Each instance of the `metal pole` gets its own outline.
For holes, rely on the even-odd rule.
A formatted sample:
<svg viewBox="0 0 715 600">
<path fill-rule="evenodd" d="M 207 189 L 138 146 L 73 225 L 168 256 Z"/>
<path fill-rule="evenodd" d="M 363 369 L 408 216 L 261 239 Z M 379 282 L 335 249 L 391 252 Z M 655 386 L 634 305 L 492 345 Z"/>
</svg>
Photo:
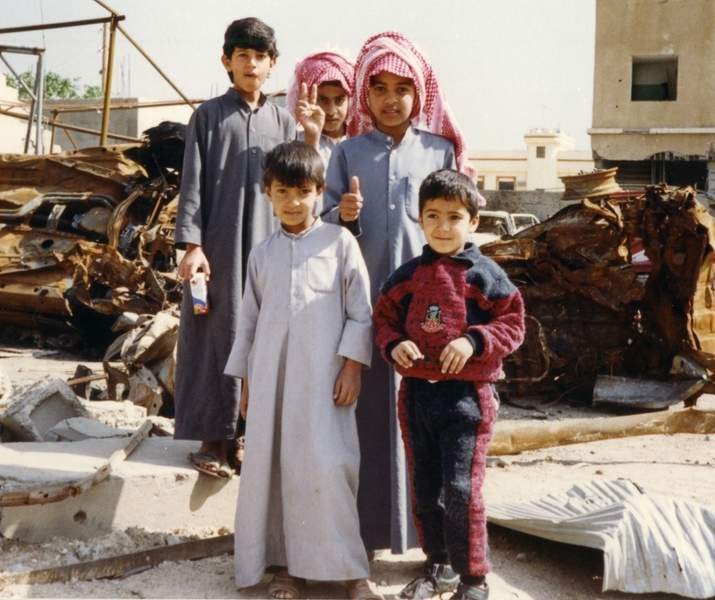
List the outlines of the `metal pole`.
<svg viewBox="0 0 715 600">
<path fill-rule="evenodd" d="M 38 64 L 35 72 L 34 91 L 31 104 L 26 133 L 24 149 L 24 153 L 27 154 L 29 150 L 33 119 L 36 113 L 37 105 L 37 98 L 39 90 L 39 80 L 38 76 L 39 66 L 39 54 L 38 57 Z"/>
<path fill-rule="evenodd" d="M 106 80 L 107 58 L 108 53 L 107 48 L 108 28 L 108 24 L 104 23 L 102 27 L 103 31 L 102 40 L 102 58 L 101 77 L 102 89 L 104 90 L 106 86 Z"/>
<path fill-rule="evenodd" d="M 44 67 L 43 54 L 39 54 L 38 57 L 37 78 L 39 82 L 37 98 L 36 120 L 35 145 L 36 155 L 44 154 L 44 145 L 42 121 L 44 105 Z"/>
<path fill-rule="evenodd" d="M 110 105 L 115 45 L 116 39 L 116 30 L 118 26 L 117 17 L 113 15 L 111 19 L 110 27 L 109 46 L 107 61 L 106 78 L 104 90 L 104 97 L 100 138 L 100 146 L 106 145 L 111 109 Z"/>
<path fill-rule="evenodd" d="M 188 98 L 173 82 L 162 70 L 144 50 L 121 26 L 117 24 L 117 27 L 124 36 L 154 68 L 161 76 L 193 110 L 196 110 L 192 103 Z"/>
<path fill-rule="evenodd" d="M 56 130 L 56 124 L 55 122 L 59 113 L 54 109 L 52 112 L 51 130 L 50 141 L 50 146 L 48 154 L 52 154 L 55 140 Z"/>
<path fill-rule="evenodd" d="M 52 23 L 36 25 L 7 28 L 0 29 L 0 34 L 14 33 L 34 31 L 52 29 L 73 27 L 100 24 L 115 21 L 125 20 L 125 15 L 117 15 L 115 14 L 111 17 L 106 17 L 93 19 Z"/>
<path fill-rule="evenodd" d="M 157 101 L 113 103 L 110 105 L 111 111 L 137 109 L 154 107 L 153 108 L 183 105 L 186 103 L 182 100 L 168 100 L 166 101 Z M 77 106 L 55 105 L 53 108 L 62 114 L 89 112 L 101 110 L 102 105 L 88 104 L 89 105 Z M 190 99 L 191 104 L 200 104 L 204 102 L 204 99 Z"/>
<path fill-rule="evenodd" d="M 0 59 L 4 63 L 11 73 L 29 96 L 34 100 L 35 98 L 33 91 L 28 87 L 17 72 L 13 68 L 3 55 L 0 49 Z"/>
</svg>

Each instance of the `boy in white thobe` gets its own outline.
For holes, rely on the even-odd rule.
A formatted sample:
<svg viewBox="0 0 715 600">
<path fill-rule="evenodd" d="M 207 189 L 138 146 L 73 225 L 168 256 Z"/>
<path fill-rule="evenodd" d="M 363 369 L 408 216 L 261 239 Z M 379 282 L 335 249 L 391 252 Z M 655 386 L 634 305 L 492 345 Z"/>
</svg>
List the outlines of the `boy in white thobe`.
<svg viewBox="0 0 715 600">
<path fill-rule="evenodd" d="M 269 591 L 276 599 L 299 596 L 304 579 L 346 581 L 349 598 L 375 597 L 366 580 L 369 572 L 366 552 L 360 536 L 356 501 L 360 458 L 354 407 L 359 393 L 362 367 L 369 365 L 371 354 L 371 318 L 369 278 L 356 240 L 344 227 L 324 223 L 312 214 L 323 188 L 323 164 L 317 152 L 301 141 L 279 145 L 266 156 L 264 185 L 282 227 L 250 252 L 246 285 L 236 338 L 226 366 L 226 374 L 243 379 L 242 413 L 251 412 L 247 419 L 246 446 L 236 518 L 236 581 L 239 588 L 258 584 L 268 566 L 284 567 L 274 578 Z"/>
</svg>

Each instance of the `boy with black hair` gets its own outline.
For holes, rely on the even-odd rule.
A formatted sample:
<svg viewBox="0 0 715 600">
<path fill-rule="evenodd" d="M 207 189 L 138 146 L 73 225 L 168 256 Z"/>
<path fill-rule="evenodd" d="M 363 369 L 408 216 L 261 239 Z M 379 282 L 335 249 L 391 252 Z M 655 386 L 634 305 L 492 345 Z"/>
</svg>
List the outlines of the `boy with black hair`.
<svg viewBox="0 0 715 600">
<path fill-rule="evenodd" d="M 412 487 L 413 513 L 423 551 L 427 556 L 427 572 L 407 585 L 398 597 L 415 600 L 454 590 L 453 599 L 487 600 L 489 590 L 484 577 L 489 569 L 487 557 L 486 522 L 482 494 L 487 448 L 497 411 L 492 383 L 502 376 L 502 359 L 520 346 L 524 335 L 524 308 L 521 296 L 502 269 L 466 240 L 478 225 L 478 192 L 472 179 L 460 173 L 446 169 L 431 173 L 419 188 L 419 221 L 427 242 L 421 255 L 400 266 L 384 284 L 375 307 L 376 342 L 384 358 L 403 376 L 398 396 L 398 411 Z"/>
<path fill-rule="evenodd" d="M 175 438 L 202 441 L 199 452 L 189 455 L 196 470 L 215 477 L 230 477 L 234 471 L 228 462 L 233 459 L 238 418 L 239 384 L 222 373 L 236 329 L 248 256 L 251 249 L 275 230 L 275 222 L 270 206 L 263 201 L 261 186 L 264 155 L 280 142 L 294 139 L 296 130 L 293 118 L 287 111 L 267 101 L 261 89 L 276 61 L 278 52 L 273 29 L 255 17 L 233 21 L 226 29 L 221 60 L 233 85 L 224 95 L 204 102 L 195 112 L 188 125 L 175 236 L 177 247 L 187 249 L 179 267 L 179 275 L 186 283 L 200 273 L 208 280 L 209 313 L 194 315 L 187 283 L 182 308 L 177 354 L 175 401 Z M 302 117 L 307 131 L 322 128 L 319 111 L 312 111 L 306 98 L 302 98 Z"/>
<path fill-rule="evenodd" d="M 279 145 L 266 156 L 264 183 L 269 202 L 282 227 L 250 252 L 245 290 L 235 341 L 224 372 L 243 381 L 241 413 L 247 415 L 246 446 L 235 526 L 236 550 L 236 583 L 240 589 L 258 583 L 269 566 L 282 567 L 272 580 L 268 591 L 274 599 L 300 597 L 305 579 L 345 581 L 348 598 L 380 598 L 368 586 L 368 560 L 360 535 L 356 501 L 360 455 L 354 411 L 364 366 L 369 366 L 371 355 L 371 316 L 369 278 L 356 240 L 345 228 L 323 222 L 313 213 L 324 187 L 322 160 L 316 150 L 301 141 Z"/>
</svg>

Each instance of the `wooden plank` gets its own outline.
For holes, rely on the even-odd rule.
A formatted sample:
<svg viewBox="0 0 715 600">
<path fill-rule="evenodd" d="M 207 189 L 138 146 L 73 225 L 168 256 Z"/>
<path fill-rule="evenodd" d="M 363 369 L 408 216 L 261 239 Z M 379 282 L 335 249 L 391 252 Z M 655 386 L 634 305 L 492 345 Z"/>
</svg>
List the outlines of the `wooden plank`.
<svg viewBox="0 0 715 600">
<path fill-rule="evenodd" d="M 645 435 L 685 433 L 696 434 L 715 434 L 715 411 L 705 411 L 692 408 L 614 417 L 578 419 L 555 422 L 543 422 L 538 424 L 518 422 L 498 422 L 488 452 L 492 456 L 516 454 L 525 451 L 571 444 Z"/>
</svg>

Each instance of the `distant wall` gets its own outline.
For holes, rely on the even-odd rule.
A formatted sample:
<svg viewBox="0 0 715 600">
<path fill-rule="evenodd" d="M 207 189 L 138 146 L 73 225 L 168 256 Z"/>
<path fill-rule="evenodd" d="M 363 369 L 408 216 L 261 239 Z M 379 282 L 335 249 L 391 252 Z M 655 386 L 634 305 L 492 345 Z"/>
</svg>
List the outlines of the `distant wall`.
<svg viewBox="0 0 715 600">
<path fill-rule="evenodd" d="M 561 200 L 562 192 L 520 191 L 509 191 L 481 190 L 480 192 L 487 200 L 487 210 L 504 210 L 510 212 L 530 213 L 535 215 L 542 221 L 548 218 L 564 207 L 573 202 L 565 202 Z"/>
</svg>

